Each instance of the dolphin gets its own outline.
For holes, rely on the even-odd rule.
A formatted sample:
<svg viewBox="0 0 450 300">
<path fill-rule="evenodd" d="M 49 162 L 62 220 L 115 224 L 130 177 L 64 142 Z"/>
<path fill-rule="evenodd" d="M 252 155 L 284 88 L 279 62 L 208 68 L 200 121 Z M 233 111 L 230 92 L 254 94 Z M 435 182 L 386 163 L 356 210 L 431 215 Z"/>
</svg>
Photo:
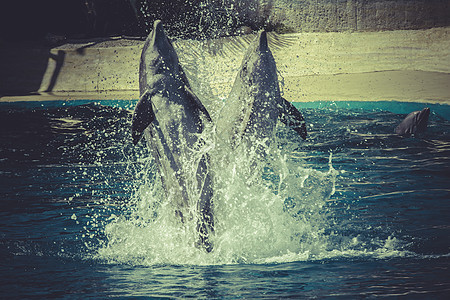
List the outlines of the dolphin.
<svg viewBox="0 0 450 300">
<path fill-rule="evenodd" d="M 425 108 L 420 111 L 415 111 L 410 113 L 406 117 L 395 129 L 395 133 L 401 135 L 410 135 L 419 133 L 423 133 L 426 129 L 430 113 L 430 108 Z"/>
<path fill-rule="evenodd" d="M 192 91 L 186 76 L 181 66 L 173 45 L 166 35 L 161 21 L 157 20 L 144 44 L 140 59 L 139 80 L 140 98 L 134 110 L 132 121 L 132 135 L 133 143 L 137 144 L 145 132 L 145 137 L 157 164 L 164 189 L 167 197 L 175 207 L 175 213 L 182 222 L 192 218 L 192 212 L 197 206 L 197 229 L 199 236 L 197 245 L 202 247 L 209 253 L 212 249 L 210 235 L 214 232 L 212 176 L 209 166 L 209 156 L 204 150 L 205 142 L 200 136 L 211 121 L 211 117 L 199 99 Z"/>
<path fill-rule="evenodd" d="M 217 122 L 217 131 L 235 150 L 244 140 L 250 145 L 257 140 L 269 143 L 278 119 L 298 132 L 301 137 L 305 139 L 307 135 L 306 125 L 302 114 L 286 99 L 282 98 L 279 85 L 275 60 L 268 46 L 267 34 L 265 31 L 261 31 L 253 42 L 249 46 L 245 54 L 239 71 L 225 105 L 220 114 L 220 118 Z"/>
</svg>

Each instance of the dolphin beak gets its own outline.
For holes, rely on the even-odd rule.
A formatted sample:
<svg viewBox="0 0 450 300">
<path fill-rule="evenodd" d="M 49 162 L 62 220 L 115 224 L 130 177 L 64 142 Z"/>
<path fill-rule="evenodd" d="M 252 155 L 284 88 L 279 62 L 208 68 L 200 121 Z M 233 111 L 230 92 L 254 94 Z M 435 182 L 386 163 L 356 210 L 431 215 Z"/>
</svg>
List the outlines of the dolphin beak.
<svg viewBox="0 0 450 300">
<path fill-rule="evenodd" d="M 259 33 L 259 50 L 262 51 L 268 51 L 268 47 L 267 34 L 264 30 Z"/>
<path fill-rule="evenodd" d="M 168 40 L 166 34 L 165 34 L 163 25 L 161 21 L 162 20 L 157 20 L 154 22 L 152 34 L 153 36 L 153 45 L 155 45 L 157 44 L 161 46 L 162 45 Z"/>
<path fill-rule="evenodd" d="M 420 113 L 421 118 L 424 119 L 428 119 L 428 118 L 430 114 L 430 108 L 424 108 Z"/>
<path fill-rule="evenodd" d="M 161 20 L 156 20 L 154 23 L 153 29 L 156 35 L 159 36 L 163 35 L 164 37 L 164 30 Z"/>
<path fill-rule="evenodd" d="M 417 132 L 424 132 L 427 126 L 430 113 L 430 108 L 425 108 L 417 114 L 416 124 L 415 124 L 417 128 Z"/>
</svg>

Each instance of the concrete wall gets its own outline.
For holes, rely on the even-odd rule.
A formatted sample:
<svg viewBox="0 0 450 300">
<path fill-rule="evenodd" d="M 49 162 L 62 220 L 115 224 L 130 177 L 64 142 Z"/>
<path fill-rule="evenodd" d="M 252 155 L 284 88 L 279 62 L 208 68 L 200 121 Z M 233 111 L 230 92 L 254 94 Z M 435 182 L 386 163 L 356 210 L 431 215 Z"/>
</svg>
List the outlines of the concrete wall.
<svg viewBox="0 0 450 300">
<path fill-rule="evenodd" d="M 418 87 L 427 93 L 412 93 L 406 97 L 416 101 L 428 101 L 449 102 L 450 91 L 447 83 L 450 72 L 449 57 L 450 27 L 415 31 L 381 32 L 386 29 L 412 29 L 450 25 L 450 0 L 250 0 L 246 1 L 224 0 L 208 0 L 222 5 L 224 9 L 253 26 L 265 26 L 288 32 L 301 32 L 286 38 L 297 41 L 282 49 L 271 48 L 277 60 L 278 68 L 289 84 L 285 91 L 293 90 L 290 101 L 303 101 L 326 99 L 365 98 L 369 94 L 356 84 L 347 90 L 356 90 L 351 95 L 343 91 L 331 97 L 331 91 L 342 84 L 334 79 L 340 76 L 346 81 L 359 82 L 360 75 L 343 77 L 339 74 L 360 74 L 369 72 L 402 71 L 398 73 L 386 73 L 382 80 L 388 83 L 402 82 L 403 90 Z M 93 41 L 85 44 L 62 45 L 57 47 L 45 47 L 34 44 L 0 42 L 0 101 L 11 101 L 15 97 L 33 99 L 101 99 L 136 99 L 138 95 L 138 67 L 142 42 L 108 38 L 106 43 Z M 198 49 L 196 54 L 183 56 L 197 58 L 201 53 L 203 61 L 212 61 L 205 68 L 208 78 L 217 80 L 210 83 L 222 95 L 229 88 L 236 70 L 230 69 L 211 71 L 212 66 L 222 65 L 240 65 L 240 56 L 246 49 L 241 49 L 239 53 L 230 53 L 232 61 L 217 56 L 204 53 L 203 49 Z M 382 94 L 383 84 L 379 84 L 380 91 L 373 87 L 372 99 L 405 99 L 405 93 Z M 318 83 L 318 82 L 334 82 L 333 88 L 328 91 L 321 89 Z M 196 60 L 194 69 L 199 69 L 199 60 Z M 190 42 L 179 40 L 179 46 Z M 311 63 L 303 66 L 302 61 Z M 231 48 L 237 44 L 230 42 Z M 381 80 L 378 75 L 372 78 Z M 434 86 L 439 81 L 439 87 Z"/>
<path fill-rule="evenodd" d="M 288 31 L 297 32 L 338 31 L 365 31 L 411 29 L 427 28 L 450 25 L 450 1 L 446 0 L 282 0 L 262 1 L 258 0 L 257 10 L 255 12 L 256 18 L 266 19 L 274 26 Z M 250 18 L 253 12 L 249 11 Z"/>
<path fill-rule="evenodd" d="M 424 30 L 411 30 L 372 32 L 297 33 L 282 35 L 269 34 L 269 45 L 275 57 L 284 95 L 289 101 L 344 100 L 387 100 L 450 103 L 450 27 Z M 139 60 L 143 42 L 115 39 L 99 43 L 65 45 L 51 49 L 31 49 L 23 50 L 0 48 L 0 101 L 94 99 L 139 99 L 138 78 Z M 174 44 L 183 66 L 196 93 L 211 91 L 215 98 L 228 95 L 248 44 L 254 39 L 254 34 L 235 38 L 224 38 L 213 41 L 177 40 Z"/>
<path fill-rule="evenodd" d="M 6 45 L 0 49 L 0 99 L 11 96 L 22 97 L 32 95 L 45 98 L 76 99 L 92 96 L 94 100 L 100 96 L 125 98 L 130 99 L 138 97 L 138 73 L 139 59 L 143 42 L 132 42 L 133 45 L 121 46 L 121 40 L 108 40 L 108 46 L 98 47 L 96 43 L 64 45 L 56 48 L 31 48 Z"/>
</svg>

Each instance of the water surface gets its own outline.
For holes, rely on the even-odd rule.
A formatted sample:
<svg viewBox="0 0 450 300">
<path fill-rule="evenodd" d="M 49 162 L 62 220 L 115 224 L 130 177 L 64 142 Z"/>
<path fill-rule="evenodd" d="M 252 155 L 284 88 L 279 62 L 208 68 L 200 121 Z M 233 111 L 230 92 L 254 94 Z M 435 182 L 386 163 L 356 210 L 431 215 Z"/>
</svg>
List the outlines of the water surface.
<svg viewBox="0 0 450 300">
<path fill-rule="evenodd" d="M 192 245 L 195 231 L 189 225 L 180 227 L 172 216 L 170 207 L 165 203 L 153 161 L 144 145 L 132 146 L 130 132 L 130 112 L 124 109 L 133 107 L 133 102 L 123 102 L 111 108 L 107 102 L 91 103 L 87 102 L 63 106 L 61 102 L 49 102 L 43 107 L 34 103 L 0 106 L 1 140 L 0 155 L 0 295 L 4 298 L 92 297 L 125 296 L 220 298 L 303 297 L 342 296 L 346 297 L 395 296 L 443 298 L 450 291 L 449 268 L 450 243 L 449 198 L 450 126 L 447 106 L 433 105 L 428 131 L 418 137 L 401 137 L 393 134 L 394 127 L 411 111 L 423 108 L 421 104 L 371 103 L 363 105 L 350 102 L 298 104 L 308 124 L 309 135 L 306 142 L 280 125 L 258 173 L 238 155 L 221 169 L 215 195 L 217 226 L 214 251 L 208 254 Z"/>
</svg>

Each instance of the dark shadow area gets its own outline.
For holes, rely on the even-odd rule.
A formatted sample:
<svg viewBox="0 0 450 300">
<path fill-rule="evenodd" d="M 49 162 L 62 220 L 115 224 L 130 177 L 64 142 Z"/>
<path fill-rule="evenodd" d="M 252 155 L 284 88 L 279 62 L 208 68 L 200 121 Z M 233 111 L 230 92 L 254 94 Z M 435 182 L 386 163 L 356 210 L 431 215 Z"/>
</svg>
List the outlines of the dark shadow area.
<svg viewBox="0 0 450 300">
<path fill-rule="evenodd" d="M 17 41 L 29 40 L 40 41 L 52 46 L 63 43 L 65 39 L 101 38 L 115 36 L 147 36 L 155 19 L 162 19 L 169 36 L 179 38 L 190 38 L 199 39 L 233 35 L 241 32 L 244 27 L 246 31 L 264 28 L 269 31 L 286 32 L 290 30 L 299 31 L 383 30 L 416 29 L 450 25 L 449 12 L 449 0 L 325 0 L 321 1 L 313 0 L 270 0 L 266 1 L 256 0 L 241 1 L 233 0 L 68 0 L 22 0 L 18 1 L 6 0 L 0 2 L 0 40 Z"/>
<path fill-rule="evenodd" d="M 37 93 L 40 88 L 43 77 L 48 67 L 49 57 L 56 60 L 56 67 L 52 76 L 51 83 L 47 88 L 48 93 L 52 90 L 57 80 L 59 73 L 64 62 L 64 51 L 59 51 L 57 55 L 51 54 L 49 47 L 42 46 L 38 47 L 33 43 L 28 43 L 12 44 L 8 43 L 3 45 L 0 49 L 0 96 L 12 96 L 27 95 Z"/>
<path fill-rule="evenodd" d="M 52 92 L 57 80 L 64 62 L 65 56 L 65 52 L 59 49 L 56 55 L 51 53 L 49 54 L 50 58 L 54 60 L 56 64 L 53 72 L 52 75 L 49 85 L 45 91 L 46 92 Z"/>
<path fill-rule="evenodd" d="M 20 41 L 29 40 L 42 43 L 46 43 L 51 46 L 62 42 L 67 38 L 78 39 L 82 38 L 103 37 L 107 36 L 134 33 L 137 25 L 136 18 L 132 10 L 128 0 L 41 0 L 39 1 L 27 0 L 21 1 L 4 1 L 0 4 L 1 24 L 0 32 L 2 40 L 13 41 Z"/>
<path fill-rule="evenodd" d="M 0 166 L 4 168 L 12 165 L 23 164 L 89 163 L 93 163 L 100 158 L 110 161 L 116 161 L 122 158 L 125 145 L 131 151 L 136 151 L 131 142 L 131 132 L 128 127 L 132 115 L 126 110 L 92 103 L 83 105 L 54 108 L 38 108 L 34 109 L 18 108 L 0 108 L 0 144 Z"/>
<path fill-rule="evenodd" d="M 170 1 L 164 0 L 42 0 L 23 0 L 21 1 L 1 1 L 0 6 L 0 32 L 1 40 L 12 41 L 20 41 L 29 40 L 44 43 L 53 46 L 63 43 L 67 39 L 103 38 L 110 36 L 147 36 L 155 20 L 162 19 L 166 28 L 170 36 L 184 38 L 192 37 L 197 38 L 212 37 L 220 35 L 231 35 L 239 26 L 252 24 L 243 24 L 242 18 L 238 12 L 232 9 L 243 4 L 233 4 L 233 0 L 174 0 Z M 250 1 L 249 7 L 253 5 L 255 1 Z"/>
</svg>

